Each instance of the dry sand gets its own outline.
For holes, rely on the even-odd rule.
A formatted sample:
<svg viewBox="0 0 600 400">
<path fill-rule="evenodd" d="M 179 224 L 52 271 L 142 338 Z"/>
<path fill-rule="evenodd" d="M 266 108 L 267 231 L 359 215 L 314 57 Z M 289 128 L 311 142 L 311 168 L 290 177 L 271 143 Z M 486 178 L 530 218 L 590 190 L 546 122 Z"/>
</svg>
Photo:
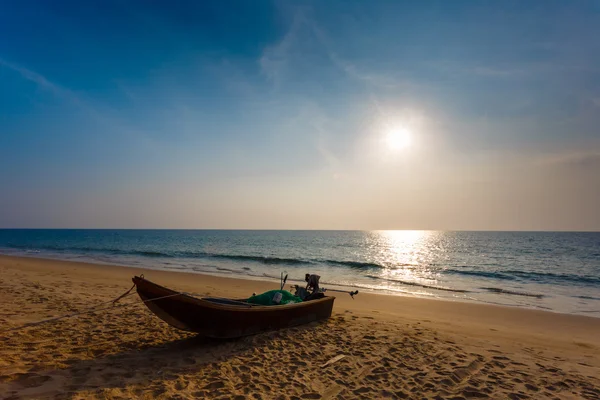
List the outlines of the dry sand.
<svg viewBox="0 0 600 400">
<path fill-rule="evenodd" d="M 325 322 L 230 341 L 210 341 L 173 329 L 151 314 L 135 295 L 127 297 L 119 303 L 131 305 L 14 331 L 5 331 L 26 323 L 81 310 L 114 298 L 129 288 L 133 274 L 144 273 L 147 278 L 168 287 L 201 295 L 244 296 L 274 288 L 273 283 L 68 262 L 0 256 L 0 389 L 0 398 L 104 398 L 113 399 L 136 398 L 304 399 L 399 398 L 461 399 L 465 398 L 600 399 L 600 319 L 512 308 L 361 293 L 353 302 L 348 295 L 338 294 L 332 318 Z M 339 355 L 345 356 L 327 367 L 321 365 Z"/>
</svg>

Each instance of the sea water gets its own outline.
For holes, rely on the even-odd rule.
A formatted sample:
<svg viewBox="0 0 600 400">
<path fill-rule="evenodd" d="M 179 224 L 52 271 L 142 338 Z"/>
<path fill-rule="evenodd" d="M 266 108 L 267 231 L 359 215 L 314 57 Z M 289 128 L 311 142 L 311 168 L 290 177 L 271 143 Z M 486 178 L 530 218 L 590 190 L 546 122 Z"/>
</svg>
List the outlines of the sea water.
<svg viewBox="0 0 600 400">
<path fill-rule="evenodd" d="M 380 293 L 477 302 L 542 309 L 551 311 L 600 317 L 600 232 L 452 232 L 430 231 L 255 231 L 221 230 L 0 230 L 0 254 L 27 256 L 210 274 L 255 279 L 278 280 L 283 271 L 287 272 L 291 283 L 301 281 L 305 273 L 315 273 L 321 276 L 321 286 L 354 288 Z"/>
</svg>

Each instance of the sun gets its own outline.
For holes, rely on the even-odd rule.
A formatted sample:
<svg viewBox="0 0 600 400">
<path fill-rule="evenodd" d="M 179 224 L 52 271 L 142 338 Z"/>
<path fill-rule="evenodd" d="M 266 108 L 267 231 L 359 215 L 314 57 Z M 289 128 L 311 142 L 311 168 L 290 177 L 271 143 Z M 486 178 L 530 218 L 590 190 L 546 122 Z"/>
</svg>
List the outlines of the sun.
<svg viewBox="0 0 600 400">
<path fill-rule="evenodd" d="M 385 139 L 389 148 L 395 150 L 399 150 L 404 149 L 410 146 L 411 142 L 411 137 L 410 133 L 407 129 L 399 127 L 391 129 L 387 132 Z"/>
</svg>

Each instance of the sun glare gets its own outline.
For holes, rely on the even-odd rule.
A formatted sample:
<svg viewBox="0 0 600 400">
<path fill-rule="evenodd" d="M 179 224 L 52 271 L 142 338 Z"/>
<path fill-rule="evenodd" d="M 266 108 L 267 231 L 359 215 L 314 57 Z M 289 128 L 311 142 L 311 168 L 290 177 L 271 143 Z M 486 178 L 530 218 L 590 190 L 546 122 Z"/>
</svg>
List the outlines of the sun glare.
<svg viewBox="0 0 600 400">
<path fill-rule="evenodd" d="M 411 142 L 410 133 L 407 129 L 403 128 L 394 128 L 389 131 L 386 136 L 386 141 L 390 149 L 396 150 L 400 150 L 409 147 Z"/>
</svg>

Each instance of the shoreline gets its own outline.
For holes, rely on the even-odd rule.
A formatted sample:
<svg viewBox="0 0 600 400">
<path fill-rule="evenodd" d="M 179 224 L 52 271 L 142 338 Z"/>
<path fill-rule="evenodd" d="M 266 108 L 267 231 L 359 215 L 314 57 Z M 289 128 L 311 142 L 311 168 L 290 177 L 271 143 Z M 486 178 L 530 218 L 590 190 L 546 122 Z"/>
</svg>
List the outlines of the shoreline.
<svg viewBox="0 0 600 400">
<path fill-rule="evenodd" d="M 402 297 L 465 304 L 477 304 L 485 306 L 505 307 L 513 309 L 540 311 L 561 315 L 583 316 L 600 320 L 600 313 L 596 311 L 573 313 L 530 304 L 498 303 L 472 297 L 442 297 L 434 293 L 438 290 L 467 294 L 472 292 L 440 287 L 431 287 L 425 284 L 414 284 L 410 282 L 405 284 L 412 287 L 429 288 L 434 292 L 426 291 L 419 293 L 395 289 L 375 289 L 359 285 L 345 285 L 332 283 L 322 280 L 321 285 L 333 288 L 350 290 L 359 289 L 360 293 L 382 296 Z M 93 266 L 113 267 L 154 271 L 160 271 L 169 273 L 197 275 L 228 279 L 237 279 L 242 281 L 279 283 L 279 278 L 268 276 L 235 274 L 235 271 L 226 269 L 227 273 L 223 272 L 199 271 L 188 269 L 128 265 L 93 259 L 87 259 L 83 261 L 78 261 L 56 257 L 41 257 L 37 255 L 9 255 L 0 253 L 0 259 L 4 257 L 11 257 L 47 261 L 52 261 L 70 263 L 87 264 Z M 496 294 L 513 294 L 509 290 L 503 293 L 501 289 L 493 288 Z M 518 297 L 524 296 L 529 297 L 538 297 L 538 295 L 520 293 Z M 303 283 L 300 279 L 289 279 L 288 282 Z"/>
<path fill-rule="evenodd" d="M 327 321 L 229 341 L 206 341 L 170 327 L 149 311 L 135 295 L 123 300 L 129 308 L 116 308 L 4 333 L 0 337 L 0 398 L 219 398 L 296 400 L 306 398 L 434 398 L 486 397 L 499 398 L 597 398 L 600 394 L 600 318 L 520 308 L 368 293 L 361 293 L 352 300 L 349 295 L 337 293 L 332 317 Z M 8 329 L 44 319 L 77 312 L 115 298 L 131 287 L 131 277 L 144 273 L 147 279 L 172 289 L 202 296 L 243 297 L 275 288 L 273 283 L 207 275 L 25 257 L 0 256 L 0 324 Z M 339 356 L 343 357 L 327 367 L 318 367 Z"/>
<path fill-rule="evenodd" d="M 486 323 L 493 323 L 487 315 L 492 314 L 495 320 L 498 314 L 502 315 L 504 324 L 511 323 L 515 326 L 555 317 L 569 321 L 580 321 L 583 325 L 590 323 L 600 329 L 600 318 L 589 316 L 555 312 L 550 310 L 540 310 L 524 307 L 489 304 L 473 301 L 465 301 L 371 292 L 361 292 L 350 304 L 346 295 L 339 293 L 333 294 L 336 299 L 336 304 L 342 303 L 344 307 L 352 306 L 353 310 L 365 312 L 373 311 L 382 312 L 393 315 L 401 315 L 402 313 L 389 310 L 397 307 L 401 309 L 418 309 L 420 304 L 426 305 L 425 309 L 438 309 L 450 315 L 448 319 L 454 319 L 453 314 L 476 316 Z M 105 274 L 122 276 L 140 274 L 145 274 L 147 279 L 153 280 L 149 276 L 155 275 L 160 280 L 154 282 L 169 287 L 161 283 L 160 278 L 177 285 L 186 282 L 186 286 L 191 289 L 187 281 L 197 282 L 199 287 L 205 286 L 214 290 L 214 286 L 226 287 L 223 296 L 227 294 L 232 297 L 240 297 L 249 296 L 254 292 L 273 290 L 275 281 L 222 276 L 188 271 L 174 271 L 107 264 L 101 264 L 53 259 L 0 255 L 0 266 L 7 262 L 14 262 L 22 266 L 24 262 L 35 271 L 39 268 L 63 268 L 57 264 L 66 264 L 65 267 L 74 270 L 85 271 L 96 276 Z M 366 298 L 368 306 L 361 305 L 359 299 Z M 600 346 L 600 337 L 593 336 Z M 385 303 L 392 303 L 392 307 L 384 306 Z M 193 293 L 193 289 L 184 291 Z M 248 290 L 254 286 L 258 289 Z M 515 319 L 520 320 L 516 324 Z"/>
</svg>

